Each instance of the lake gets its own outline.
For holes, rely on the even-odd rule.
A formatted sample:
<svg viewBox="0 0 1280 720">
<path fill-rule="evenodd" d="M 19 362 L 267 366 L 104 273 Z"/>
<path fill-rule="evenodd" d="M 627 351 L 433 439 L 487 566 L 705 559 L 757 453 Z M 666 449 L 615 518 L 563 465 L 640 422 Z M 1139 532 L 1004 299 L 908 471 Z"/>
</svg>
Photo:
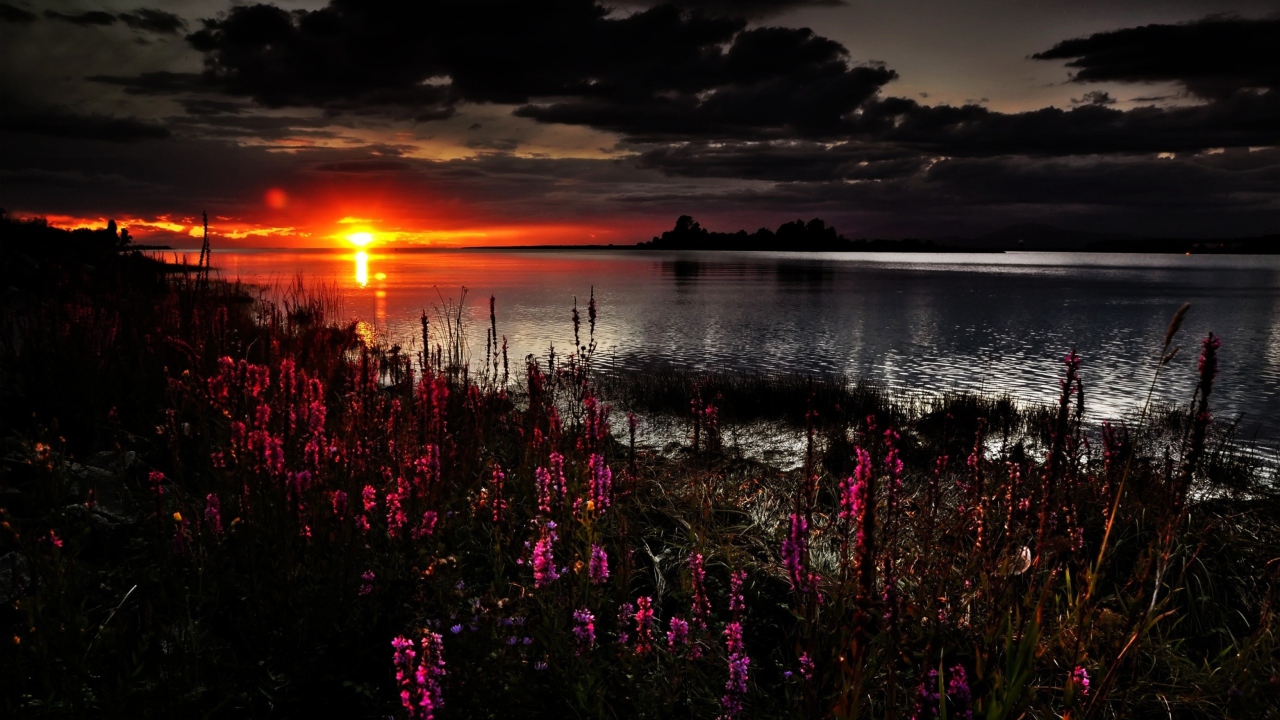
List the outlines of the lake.
<svg viewBox="0 0 1280 720">
<path fill-rule="evenodd" d="M 1184 403 L 1191 399 L 1200 339 L 1211 330 L 1222 338 L 1221 371 L 1213 398 L 1219 419 L 1243 415 L 1242 429 L 1275 440 L 1280 404 L 1280 256 L 1155 255 L 1023 252 L 999 254 L 793 253 L 660 252 L 632 250 L 499 250 L 396 252 L 374 249 L 367 252 L 258 250 L 218 251 L 213 262 L 226 278 L 284 286 L 299 277 L 340 290 L 344 315 L 386 338 L 409 347 L 420 334 L 419 316 L 465 288 L 472 364 L 483 362 L 490 295 L 496 296 L 499 334 L 507 337 L 514 370 L 526 354 L 544 355 L 552 343 L 562 355 L 574 345 L 570 311 L 577 296 L 586 336 L 586 303 L 593 287 L 600 314 L 595 336 L 604 362 L 637 369 L 664 363 L 702 369 L 745 369 L 809 373 L 841 373 L 902 390 L 936 392 L 960 390 L 1005 393 L 1027 401 L 1053 401 L 1063 355 L 1073 347 L 1082 357 L 1087 406 L 1095 418 L 1120 416 L 1141 406 L 1169 318 L 1184 301 L 1193 304 L 1179 339 L 1184 348 L 1156 389 L 1156 399 Z"/>
</svg>

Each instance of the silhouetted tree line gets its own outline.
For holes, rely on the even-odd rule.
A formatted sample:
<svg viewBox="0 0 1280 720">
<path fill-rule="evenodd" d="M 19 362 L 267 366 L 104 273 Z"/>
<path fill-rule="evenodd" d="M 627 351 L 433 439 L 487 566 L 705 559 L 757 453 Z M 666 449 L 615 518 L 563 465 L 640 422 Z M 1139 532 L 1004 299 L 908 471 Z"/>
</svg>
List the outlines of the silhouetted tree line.
<svg viewBox="0 0 1280 720">
<path fill-rule="evenodd" d="M 743 230 L 732 233 L 712 232 L 703 227 L 689 215 L 681 215 L 673 228 L 648 242 L 639 243 L 640 248 L 678 250 L 742 250 L 839 251 L 852 252 L 885 251 L 909 252 L 914 251 L 936 251 L 953 248 L 915 239 L 897 240 L 850 240 L 839 234 L 835 228 L 826 224 L 822 219 L 815 218 L 807 222 L 799 219 L 781 225 L 776 232 L 763 227 L 750 234 Z"/>
<path fill-rule="evenodd" d="M 50 226 L 45 218 L 25 219 L 12 218 L 0 208 L 0 258 L 9 259 L 23 255 L 34 258 L 57 258 L 87 262 L 98 261 L 130 249 L 132 239 L 127 229 L 120 230 L 114 220 L 110 220 L 105 228 L 98 229 L 80 228 L 69 230 Z"/>
</svg>

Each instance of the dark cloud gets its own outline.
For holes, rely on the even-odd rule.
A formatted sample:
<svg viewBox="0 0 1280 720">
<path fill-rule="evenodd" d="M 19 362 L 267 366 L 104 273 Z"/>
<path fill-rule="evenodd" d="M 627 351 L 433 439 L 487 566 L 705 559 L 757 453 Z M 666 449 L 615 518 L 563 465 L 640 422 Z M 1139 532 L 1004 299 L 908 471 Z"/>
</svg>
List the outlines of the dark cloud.
<svg viewBox="0 0 1280 720">
<path fill-rule="evenodd" d="M 167 124 L 188 137 L 225 138 L 241 140 L 276 141 L 286 139 L 305 140 L 331 139 L 340 137 L 342 128 L 335 126 L 329 118 L 247 114 L 243 113 L 190 113 L 186 116 L 169 117 Z"/>
<path fill-rule="evenodd" d="M 979 106 L 923 106 L 909 99 L 892 98 L 870 104 L 850 123 L 851 136 L 903 144 L 943 154 L 997 155 L 1002 154 L 1061 155 L 1083 154 L 1184 152 L 1216 147 L 1265 146 L 1280 143 L 1280 93 L 1241 93 L 1221 101 L 1199 105 L 1164 108 L 1142 107 L 1126 111 L 1092 103 L 1065 110 L 1051 107 L 1022 113 L 1001 113 Z"/>
<path fill-rule="evenodd" d="M 715 15 L 750 18 L 767 17 L 806 7 L 836 7 L 846 4 L 841 0 L 676 0 L 672 3 L 668 0 L 622 0 L 624 5 L 651 7 L 664 4 L 673 4 L 685 10 L 701 10 Z"/>
<path fill-rule="evenodd" d="M 883 66 L 847 66 L 847 53 L 842 46 L 807 29 L 762 28 L 740 32 L 729 49 L 707 71 L 708 83 L 682 92 L 659 92 L 621 102 L 617 97 L 586 97 L 543 105 L 528 105 L 518 108 L 515 114 L 546 122 L 585 125 L 620 133 L 635 140 L 655 140 L 705 136 L 732 137 L 776 137 L 830 135 L 840 133 L 846 116 L 875 95 L 898 75 Z"/>
<path fill-rule="evenodd" d="M 314 167 L 315 172 L 330 173 L 369 174 L 400 173 L 412 171 L 412 165 L 406 161 L 370 159 L 322 163 Z"/>
<path fill-rule="evenodd" d="M 784 182 L 818 182 L 884 179 L 903 176 L 919 171 L 929 160 L 918 153 L 885 145 L 852 142 L 833 145 L 819 142 L 774 141 L 745 143 L 688 143 L 651 149 L 641 154 L 638 163 L 640 167 L 658 169 L 672 176 L 696 178 L 738 178 Z"/>
<path fill-rule="evenodd" d="M 62 21 L 81 26 L 108 26 L 117 22 L 117 16 L 104 11 L 89 11 L 77 13 L 65 13 L 47 9 L 44 13 L 46 18 Z"/>
<path fill-rule="evenodd" d="M 240 114 L 250 109 L 245 103 L 218 99 L 195 97 L 197 98 L 187 98 L 180 101 L 185 111 L 190 115 L 209 115 Z"/>
<path fill-rule="evenodd" d="M 170 134 L 169 130 L 162 126 L 130 118 L 118 118 L 92 114 L 88 115 L 56 111 L 24 113 L 20 112 L 0 115 L 0 131 L 56 137 L 96 140 L 111 142 L 128 142 L 167 138 Z"/>
<path fill-rule="evenodd" d="M 118 14 L 118 19 L 131 28 L 163 34 L 174 34 L 186 28 L 186 22 L 177 15 L 160 10 L 140 8 L 131 12 Z"/>
<path fill-rule="evenodd" d="M 168 95 L 192 92 L 203 92 L 211 89 L 200 74 L 165 71 L 152 71 L 133 76 L 97 75 L 87 76 L 87 80 L 121 87 L 126 93 L 140 95 Z"/>
<path fill-rule="evenodd" d="M 23 9 L 7 3 L 0 3 L 0 21 L 23 24 L 33 22 L 37 17 L 35 14 Z"/>
<path fill-rule="evenodd" d="M 850 66 L 846 48 L 809 30 L 769 27 L 746 30 L 744 21 L 664 5 L 617 17 L 592 0 L 565 0 L 543 5 L 511 0 L 423 5 L 403 2 L 335 0 L 321 10 L 291 13 L 267 4 L 233 8 L 225 18 L 204 21 L 204 28 L 189 37 L 206 58 L 206 80 L 230 94 L 250 96 L 266 106 L 309 105 L 335 110 L 414 108 L 419 119 L 441 118 L 458 102 L 524 104 L 516 114 L 546 122 L 588 125 L 636 136 L 773 135 L 828 133 L 839 127 L 840 119 L 897 76 L 885 67 Z"/>
<path fill-rule="evenodd" d="M 1048 50 L 1031 56 L 1041 60 L 1068 60 L 1067 66 L 1075 70 L 1072 80 L 1081 83 L 1115 81 L 1130 83 L 1174 82 L 1181 85 L 1194 95 L 1210 99 L 1224 98 L 1242 90 L 1280 89 L 1280 19 L 1253 19 L 1211 17 L 1196 22 L 1171 25 L 1149 25 L 1093 34 L 1087 37 L 1063 41 Z"/>
<path fill-rule="evenodd" d="M 1118 101 L 1106 91 L 1088 91 L 1080 98 L 1073 98 L 1071 102 L 1075 105 L 1083 104 L 1102 105 L 1114 105 Z"/>
<path fill-rule="evenodd" d="M 120 22 L 133 29 L 163 34 L 175 34 L 186 27 L 186 21 L 174 14 L 162 10 L 139 8 L 131 12 L 115 14 L 99 10 L 72 13 L 48 10 L 43 13 L 47 18 L 83 26 L 108 26 Z M 0 18 L 8 20 L 6 8 L 13 6 L 0 5 Z M 25 12 L 14 8 L 19 13 Z"/>
<path fill-rule="evenodd" d="M 1264 48 L 1280 46 L 1280 21 L 1212 18 L 1184 25 L 1151 25 L 1066 41 L 1033 57 L 1043 60 L 1067 60 L 1077 82 L 1178 82 L 1209 100 L 1199 106 L 1118 110 L 1108 92 L 1091 90 L 1072 110 L 1049 109 L 1004 114 L 977 104 L 931 106 L 882 94 L 898 74 L 883 65 L 853 65 L 845 47 L 808 29 L 748 26 L 742 21 L 665 5 L 617 16 L 592 0 L 563 0 L 537 6 L 514 0 L 426 4 L 379 0 L 334 0 L 321 10 L 289 12 L 270 5 L 236 6 L 225 17 L 209 20 L 189 40 L 206 58 L 202 84 L 270 106 L 313 106 L 339 112 L 370 113 L 425 121 L 450 117 L 460 102 L 519 104 L 513 114 L 545 123 L 580 125 L 619 134 L 629 143 L 647 145 L 714 140 L 730 142 L 813 139 L 888 143 L 935 154 L 1061 154 L 1178 152 L 1209 147 L 1265 145 L 1280 141 L 1280 93 L 1253 91 L 1275 83 L 1280 55 Z M 790 178 L 798 165 L 771 146 L 762 160 L 777 163 L 776 178 Z M 163 92 L 171 78 L 139 78 L 130 92 Z M 688 153 L 659 151 L 645 156 L 648 163 L 676 157 L 687 171 Z M 844 165 L 818 162 L 842 177 Z M 812 165 L 807 152 L 799 165 Z"/>
<path fill-rule="evenodd" d="M 1082 104 L 1068 111 L 1054 108 L 1011 114 L 998 112 L 979 106 L 925 106 L 905 98 L 879 99 L 866 103 L 844 128 L 845 140 L 822 142 L 801 140 L 689 142 L 642 148 L 639 164 L 676 176 L 738 178 L 779 181 L 846 181 L 873 178 L 925 165 L 940 157 L 1067 156 L 1130 156 L 1196 152 L 1212 148 L 1262 147 L 1280 144 L 1280 95 L 1243 94 L 1218 103 L 1170 108 L 1146 107 L 1123 111 L 1098 103 Z"/>
</svg>

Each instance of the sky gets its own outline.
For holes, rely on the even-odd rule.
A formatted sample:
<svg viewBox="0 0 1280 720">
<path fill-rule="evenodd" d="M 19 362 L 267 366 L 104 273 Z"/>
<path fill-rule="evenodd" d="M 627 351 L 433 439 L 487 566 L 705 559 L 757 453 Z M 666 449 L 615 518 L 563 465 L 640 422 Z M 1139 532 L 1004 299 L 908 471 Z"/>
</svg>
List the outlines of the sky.
<svg viewBox="0 0 1280 720">
<path fill-rule="evenodd" d="M 360 232 L 385 245 L 629 244 L 657 235 L 687 213 L 714 230 L 735 231 L 819 216 L 850 238 L 973 236 L 1023 222 L 1142 236 L 1213 237 L 1280 234 L 1280 10 L 1273 2 L 941 0 L 689 0 L 672 5 L 642 0 L 279 1 L 268 4 L 182 0 L 0 0 L 0 204 L 10 215 L 46 217 L 59 226 L 102 225 L 111 217 L 140 239 L 180 245 L 192 242 L 203 210 L 218 241 L 234 245 L 331 247 Z"/>
</svg>

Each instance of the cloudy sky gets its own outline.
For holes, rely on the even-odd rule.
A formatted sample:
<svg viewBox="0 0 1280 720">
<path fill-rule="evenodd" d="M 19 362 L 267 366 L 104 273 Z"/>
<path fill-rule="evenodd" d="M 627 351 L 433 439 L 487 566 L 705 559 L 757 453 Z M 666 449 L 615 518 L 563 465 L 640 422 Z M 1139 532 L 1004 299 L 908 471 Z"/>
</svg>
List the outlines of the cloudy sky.
<svg viewBox="0 0 1280 720">
<path fill-rule="evenodd" d="M 256 4 L 183 0 L 0 0 L 0 208 L 69 225 L 119 219 L 138 236 L 172 241 L 190 234 L 194 218 L 207 209 L 217 234 L 244 244 L 325 246 L 356 230 L 373 230 L 385 242 L 449 244 L 636 242 L 668 229 L 678 214 L 692 214 L 714 230 L 775 226 L 790 219 L 822 217 L 850 238 L 978 234 L 1015 223 L 1036 222 L 1083 230 L 1178 236 L 1255 235 L 1280 232 L 1280 18 L 1275 3 L 1124 0 L 901 0 L 690 0 L 670 6 L 642 0 L 342 0 Z"/>
</svg>

